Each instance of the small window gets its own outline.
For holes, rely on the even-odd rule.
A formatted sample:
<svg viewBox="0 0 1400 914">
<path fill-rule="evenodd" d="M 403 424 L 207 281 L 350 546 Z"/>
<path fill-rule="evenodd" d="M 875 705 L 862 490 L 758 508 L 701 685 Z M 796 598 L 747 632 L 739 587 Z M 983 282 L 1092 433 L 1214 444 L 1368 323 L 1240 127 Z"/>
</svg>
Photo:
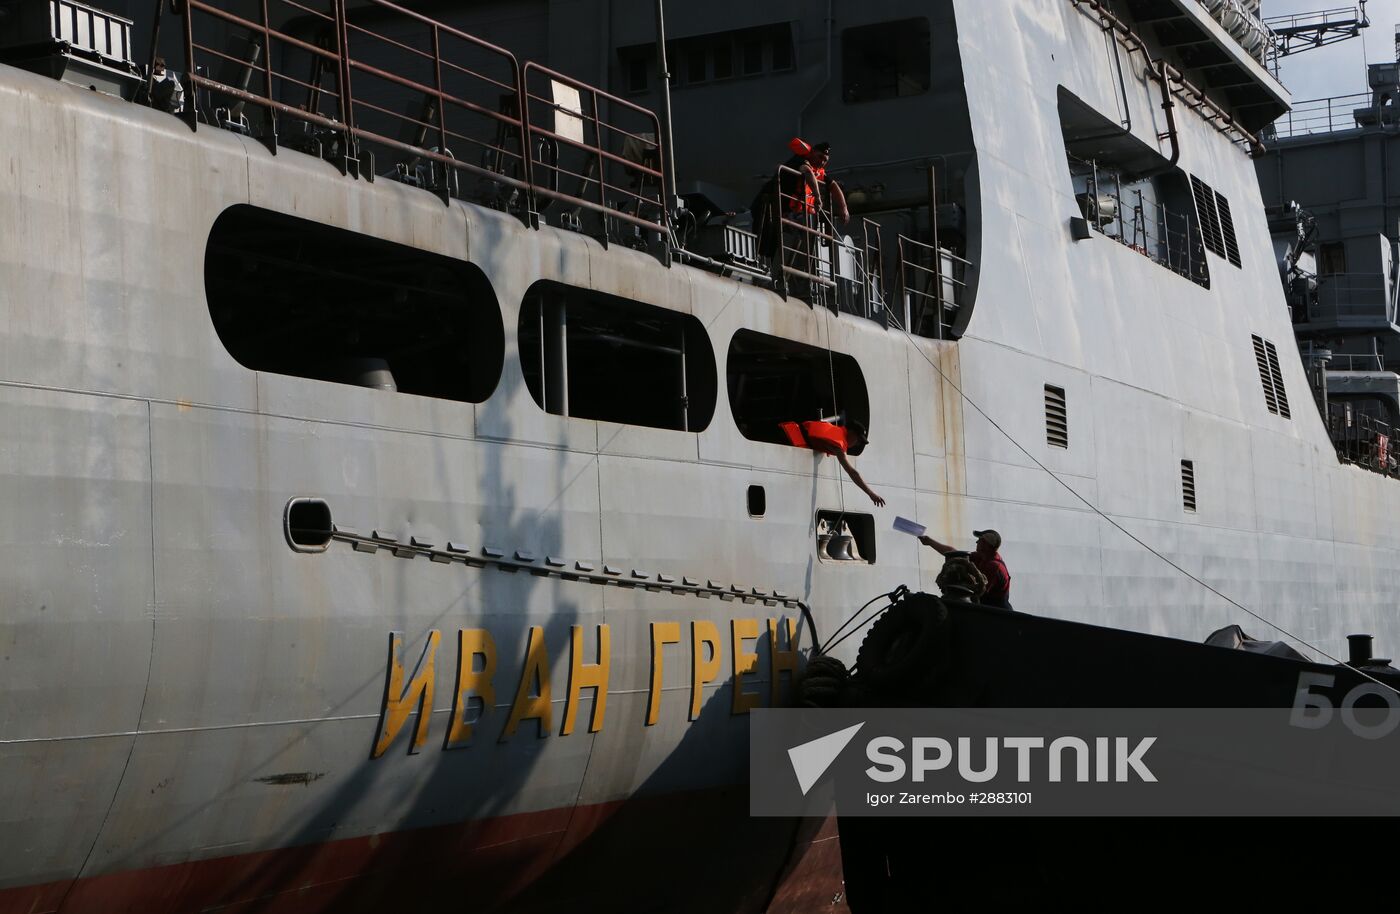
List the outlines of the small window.
<svg viewBox="0 0 1400 914">
<path fill-rule="evenodd" d="M 713 55 L 714 79 L 719 80 L 731 78 L 733 74 L 732 48 L 729 40 L 722 40 L 714 46 Z"/>
<path fill-rule="evenodd" d="M 930 39 L 929 24 L 927 18 L 915 18 L 845 29 L 842 33 L 842 60 L 843 100 L 849 104 L 924 94 L 930 87 Z"/>
<path fill-rule="evenodd" d="M 1333 241 L 1321 243 L 1318 248 L 1318 271 L 1320 275 L 1330 275 L 1347 273 L 1347 266 L 1345 246 L 1342 242 Z"/>
<path fill-rule="evenodd" d="M 1196 497 L 1193 461 L 1182 459 L 1181 464 L 1181 477 L 1183 504 L 1183 509 L 1187 512 L 1196 513 Z"/>
<path fill-rule="evenodd" d="M 707 57 L 704 49 L 696 47 L 689 50 L 686 55 L 686 81 L 690 84 L 695 84 L 705 82 L 707 78 Z"/>
<path fill-rule="evenodd" d="M 1068 441 L 1066 399 L 1064 389 L 1045 384 L 1044 388 L 1047 443 L 1053 447 L 1068 448 Z"/>
<path fill-rule="evenodd" d="M 736 331 L 729 348 L 726 370 L 731 411 L 741 435 L 750 440 L 793 446 L 780 424 L 840 416 L 869 425 L 869 402 L 866 384 L 857 362 L 849 355 L 747 330 Z M 870 429 L 872 439 L 878 440 L 878 429 Z"/>
<path fill-rule="evenodd" d="M 763 41 L 756 37 L 742 41 L 741 46 L 742 73 L 747 76 L 761 74 L 763 70 Z"/>
<path fill-rule="evenodd" d="M 1283 418 L 1292 418 L 1288 402 L 1276 349 L 1273 343 L 1253 334 L 1252 339 L 1255 357 L 1264 393 L 1266 405 L 1270 412 L 1279 415 Z"/>
<path fill-rule="evenodd" d="M 638 55 L 626 61 L 627 79 L 627 85 L 629 93 L 639 93 L 647 91 L 649 87 L 649 73 L 652 61 Z"/>
<path fill-rule="evenodd" d="M 747 502 L 748 512 L 751 517 L 763 517 L 766 513 L 766 492 L 764 487 L 760 485 L 750 485 L 747 492 Z"/>
<path fill-rule="evenodd" d="M 775 36 L 772 48 L 772 70 L 779 71 L 792 69 L 794 65 L 793 52 L 789 33 L 785 32 Z"/>
<path fill-rule="evenodd" d="M 717 375 L 712 348 L 703 325 L 694 316 L 544 280 L 532 286 L 521 308 L 518 337 L 522 370 L 531 395 L 542 408 L 553 414 L 639 426 L 697 432 L 709 426 L 717 396 Z"/>
<path fill-rule="evenodd" d="M 504 328 L 494 292 L 482 271 L 471 263 L 240 203 L 224 211 L 213 224 L 205 252 L 204 277 L 210 315 L 218 337 L 233 358 L 250 370 L 465 402 L 483 403 L 497 386 L 504 360 Z"/>
</svg>

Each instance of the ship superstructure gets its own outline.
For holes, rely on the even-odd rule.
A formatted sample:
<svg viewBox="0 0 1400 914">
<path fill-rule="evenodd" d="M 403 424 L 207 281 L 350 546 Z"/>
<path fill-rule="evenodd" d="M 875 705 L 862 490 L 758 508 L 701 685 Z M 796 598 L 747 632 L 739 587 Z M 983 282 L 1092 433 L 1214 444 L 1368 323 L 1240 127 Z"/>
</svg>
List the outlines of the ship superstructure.
<svg viewBox="0 0 1400 914">
<path fill-rule="evenodd" d="M 1308 394 L 1249 156 L 1289 99 L 1253 47 L 1196 0 L 707 5 L 670 17 L 678 208 L 668 198 L 665 128 L 649 104 L 655 81 L 650 3 L 499 4 L 464 17 L 374 3 L 246 4 L 187 0 L 175 10 L 116 9 L 156 42 L 126 55 L 93 44 L 93 11 L 66 0 L 49 8 L 76 29 L 52 52 L 85 60 L 59 80 L 17 68 L 0 69 L 0 125 L 10 167 L 0 171 L 0 504 L 0 676 L 1 910 L 345 910 L 386 897 L 448 897 L 475 909 L 806 910 L 839 892 L 831 838 L 744 818 L 747 710 L 780 700 L 813 644 L 871 596 L 907 583 L 930 588 L 942 558 L 889 528 L 896 513 L 955 543 L 988 526 L 1002 531 L 1017 609 L 1193 639 L 1239 619 L 1239 611 L 1180 569 L 1333 655 L 1357 629 L 1396 641 L 1396 481 L 1340 463 Z M 857 219 L 839 233 L 792 226 L 777 266 L 763 262 L 742 222 L 704 214 L 743 209 L 793 134 L 832 141 Z M 827 460 L 783 442 L 777 423 L 836 413 L 870 426 L 860 472 L 890 503 L 879 510 Z M 101 71 L 120 94 L 158 49 L 185 83 L 180 113 L 135 104 L 73 75 Z"/>
</svg>

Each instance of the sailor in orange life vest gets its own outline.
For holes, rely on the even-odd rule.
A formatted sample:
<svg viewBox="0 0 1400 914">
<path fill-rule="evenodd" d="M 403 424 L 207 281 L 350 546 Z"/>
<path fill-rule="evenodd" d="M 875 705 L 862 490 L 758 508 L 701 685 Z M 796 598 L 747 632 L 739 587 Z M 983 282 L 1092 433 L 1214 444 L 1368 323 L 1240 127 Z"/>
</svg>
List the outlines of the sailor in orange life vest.
<svg viewBox="0 0 1400 914">
<path fill-rule="evenodd" d="M 790 443 L 798 447 L 807 447 L 819 453 L 835 456 L 839 464 L 855 484 L 868 495 L 875 505 L 883 507 L 887 502 L 868 486 L 848 458 L 848 454 L 859 455 L 868 443 L 868 435 L 863 424 L 850 419 L 844 426 L 824 421 L 786 422 L 780 424 Z"/>
<path fill-rule="evenodd" d="M 759 252 L 765 257 L 772 257 L 777 249 L 780 223 L 773 211 L 775 189 L 780 187 L 783 200 L 794 219 L 802 215 L 812 216 L 829 212 L 843 225 L 849 220 L 849 211 L 843 190 L 837 182 L 826 175 L 832 147 L 828 141 L 813 146 L 800 138 L 793 138 L 788 145 L 794 154 L 784 163 L 785 167 L 800 173 L 796 176 L 787 171 L 768 180 L 751 203 L 754 231 L 759 237 Z M 829 209 L 824 203 L 829 198 Z"/>
<path fill-rule="evenodd" d="M 983 605 L 1012 609 L 1009 599 L 1010 577 L 1007 567 L 998 550 L 1002 541 L 1000 534 L 994 530 L 973 531 L 976 538 L 976 549 L 970 556 L 970 561 L 988 578 L 987 590 L 980 601 Z M 919 536 L 920 541 L 944 555 L 957 551 L 952 547 L 934 540 L 930 535 Z"/>
</svg>

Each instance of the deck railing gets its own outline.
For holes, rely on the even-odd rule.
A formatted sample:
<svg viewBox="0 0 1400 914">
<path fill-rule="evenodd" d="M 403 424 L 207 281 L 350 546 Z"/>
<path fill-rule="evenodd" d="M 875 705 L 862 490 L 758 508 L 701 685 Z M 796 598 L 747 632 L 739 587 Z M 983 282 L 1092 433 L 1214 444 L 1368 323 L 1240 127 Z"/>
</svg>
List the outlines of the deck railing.
<svg viewBox="0 0 1400 914">
<path fill-rule="evenodd" d="M 193 130 L 211 124 L 256 138 L 275 152 L 283 145 L 320 156 L 369 181 L 384 176 L 431 190 L 446 200 L 461 196 L 517 213 L 533 225 L 542 218 L 598 237 L 657 249 L 666 258 L 677 251 L 662 180 L 665 169 L 658 116 L 644 107 L 537 64 L 520 62 L 509 51 L 386 0 L 300 0 L 183 0 L 172 8 L 161 2 L 154 27 L 158 36 L 163 16 L 180 17 L 189 100 L 181 114 Z M 861 218 L 852 241 L 838 232 L 823 201 L 809 200 L 801 172 L 779 165 L 769 224 L 752 233 L 726 227 L 726 246 L 736 251 L 719 261 L 679 250 L 688 263 L 737 272 L 808 301 L 938 338 L 951 338 L 968 289 L 970 262 L 939 244 L 898 236 L 895 287 L 888 284 L 880 224 Z M 381 172 L 376 158 L 393 159 L 392 168 Z M 475 188 L 463 187 L 462 177 L 478 179 Z"/>
<path fill-rule="evenodd" d="M 535 64 L 521 65 L 509 51 L 386 0 L 365 0 L 349 10 L 347 0 L 186 0 L 180 7 L 190 99 L 183 114 L 192 128 L 212 123 L 257 137 L 274 150 L 282 143 L 322 156 L 373 181 L 376 155 L 399 158 L 389 176 L 433 190 L 443 197 L 465 196 L 518 212 L 531 221 L 556 202 L 576 223 L 582 209 L 594 213 L 605 240 L 621 224 L 633 225 L 632 238 L 643 232 L 669 240 L 670 233 L 661 186 L 662 163 L 657 116 L 647 109 Z M 477 189 L 462 188 L 461 175 L 480 179 Z M 244 112 L 250 107 L 261 115 L 251 121 Z"/>
<path fill-rule="evenodd" d="M 1077 196 L 1083 216 L 1091 228 L 1117 241 L 1182 276 L 1202 285 L 1208 285 L 1209 277 L 1203 245 L 1192 213 L 1173 210 L 1157 200 L 1151 199 L 1139 188 L 1123 188 L 1118 176 L 1108 171 L 1101 171 L 1095 162 L 1071 158 L 1072 167 L 1080 169 L 1085 181 L 1085 192 Z"/>
<path fill-rule="evenodd" d="M 897 240 L 898 256 L 898 300 L 903 310 L 904 326 L 912 333 L 938 339 L 951 338 L 957 315 L 967 287 L 966 272 L 972 263 L 950 251 L 899 235 Z"/>
<path fill-rule="evenodd" d="M 1273 123 L 1272 129 L 1276 137 L 1283 138 L 1313 134 L 1320 134 L 1357 128 L 1354 116 L 1356 110 L 1370 105 L 1372 98 L 1369 93 L 1357 93 L 1302 101 L 1298 102 L 1285 114 Z"/>
<path fill-rule="evenodd" d="M 1397 444 L 1395 426 L 1350 408 L 1349 404 L 1330 402 L 1327 407 L 1327 424 L 1330 437 L 1341 460 L 1375 472 L 1394 477 L 1400 477 L 1400 461 L 1395 452 Z"/>
</svg>

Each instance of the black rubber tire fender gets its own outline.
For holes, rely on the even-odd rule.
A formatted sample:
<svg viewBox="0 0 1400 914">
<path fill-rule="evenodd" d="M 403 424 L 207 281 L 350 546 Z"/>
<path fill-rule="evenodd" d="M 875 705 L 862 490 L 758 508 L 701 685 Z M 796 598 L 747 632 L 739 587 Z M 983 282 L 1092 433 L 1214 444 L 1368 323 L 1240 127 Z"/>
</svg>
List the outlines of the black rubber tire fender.
<svg viewBox="0 0 1400 914">
<path fill-rule="evenodd" d="M 857 672 L 876 692 L 885 693 L 916 688 L 932 679 L 939 656 L 938 646 L 946 631 L 947 610 L 939 599 L 930 595 L 920 594 L 911 596 L 893 605 L 877 619 L 865 636 L 857 656 Z"/>
</svg>

